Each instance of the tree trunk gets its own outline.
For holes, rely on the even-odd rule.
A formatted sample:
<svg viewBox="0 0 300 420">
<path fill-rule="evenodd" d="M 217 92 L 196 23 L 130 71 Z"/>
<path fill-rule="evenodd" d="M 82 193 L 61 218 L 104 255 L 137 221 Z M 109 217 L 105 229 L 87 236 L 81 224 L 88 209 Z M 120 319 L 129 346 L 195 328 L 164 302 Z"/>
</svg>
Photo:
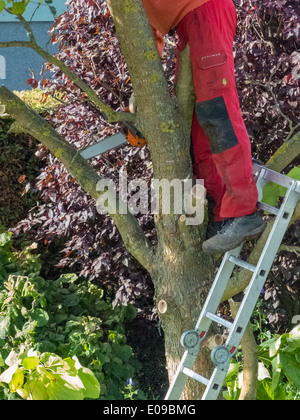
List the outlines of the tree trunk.
<svg viewBox="0 0 300 420">
<path fill-rule="evenodd" d="M 211 284 L 212 272 L 212 267 L 211 260 L 205 254 L 198 252 L 196 248 L 186 248 L 182 247 L 179 240 L 177 247 L 172 240 L 172 248 L 170 248 L 170 243 L 166 240 L 164 244 L 160 244 L 156 257 L 155 271 L 152 276 L 156 292 L 156 300 L 159 316 L 165 336 L 165 347 L 168 373 L 170 382 L 171 381 L 177 369 L 179 363 L 183 355 L 184 350 L 180 343 L 181 336 L 185 331 L 194 329 Z M 211 376 L 212 366 L 208 352 L 205 348 L 199 355 L 195 365 L 195 370 L 205 377 Z M 203 391 L 203 386 L 192 379 L 185 388 L 182 398 L 188 400 L 192 399 L 197 400 Z"/>
</svg>

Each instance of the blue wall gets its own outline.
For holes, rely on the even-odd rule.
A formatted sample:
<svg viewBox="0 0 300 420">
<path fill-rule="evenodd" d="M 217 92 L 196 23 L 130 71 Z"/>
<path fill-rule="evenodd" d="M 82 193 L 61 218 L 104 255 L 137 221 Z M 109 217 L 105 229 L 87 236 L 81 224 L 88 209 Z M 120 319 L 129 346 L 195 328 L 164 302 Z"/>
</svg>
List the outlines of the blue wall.
<svg viewBox="0 0 300 420">
<path fill-rule="evenodd" d="M 31 76 L 30 68 L 32 69 L 36 77 L 38 78 L 44 60 L 32 50 L 27 48 L 0 48 L 0 85 L 4 85 L 11 90 L 27 90 L 32 88 L 25 83 Z M 52 54 L 57 51 L 57 45 L 53 46 L 49 39 L 48 31 L 53 24 L 53 18 L 48 6 L 43 6 L 38 9 L 32 20 L 31 26 L 38 43 Z M 21 24 L 14 17 L 3 11 L 0 15 L 0 42 L 19 40 L 28 40 L 27 33 Z M 66 10 L 66 6 L 63 0 L 53 0 L 53 4 L 57 11 L 58 16 Z M 36 6 L 30 4 L 30 7 L 23 16 L 29 21 Z"/>
</svg>

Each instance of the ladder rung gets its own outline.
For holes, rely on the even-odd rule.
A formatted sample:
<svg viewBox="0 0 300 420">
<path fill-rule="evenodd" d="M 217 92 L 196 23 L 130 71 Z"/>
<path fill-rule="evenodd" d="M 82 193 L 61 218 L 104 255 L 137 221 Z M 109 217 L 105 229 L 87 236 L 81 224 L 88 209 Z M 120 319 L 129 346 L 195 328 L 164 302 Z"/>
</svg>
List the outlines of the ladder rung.
<svg viewBox="0 0 300 420">
<path fill-rule="evenodd" d="M 268 212 L 275 215 L 278 215 L 279 211 L 280 210 L 276 208 L 267 204 L 260 202 L 258 202 L 257 205 L 258 208 Z"/>
<path fill-rule="evenodd" d="M 207 319 L 208 318 L 217 323 L 222 325 L 227 328 L 230 329 L 233 327 L 233 324 L 230 322 L 216 315 L 209 312 L 208 311 L 205 315 Z"/>
<path fill-rule="evenodd" d="M 274 183 L 282 186 L 288 188 L 290 187 L 291 183 L 294 183 L 296 189 L 297 180 L 294 180 L 294 179 L 282 174 L 276 172 L 267 168 L 265 168 L 266 170 L 263 177 L 265 180 L 270 181 Z"/>
<path fill-rule="evenodd" d="M 200 382 L 206 386 L 208 386 L 209 382 L 209 380 L 198 374 L 192 370 L 188 368 L 184 367 L 182 371 L 184 374 Z"/>
<path fill-rule="evenodd" d="M 235 256 L 231 256 L 227 259 L 231 262 L 239 266 L 240 267 L 244 268 L 252 272 L 254 272 L 256 268 L 255 266 L 247 262 L 237 258 Z"/>
</svg>

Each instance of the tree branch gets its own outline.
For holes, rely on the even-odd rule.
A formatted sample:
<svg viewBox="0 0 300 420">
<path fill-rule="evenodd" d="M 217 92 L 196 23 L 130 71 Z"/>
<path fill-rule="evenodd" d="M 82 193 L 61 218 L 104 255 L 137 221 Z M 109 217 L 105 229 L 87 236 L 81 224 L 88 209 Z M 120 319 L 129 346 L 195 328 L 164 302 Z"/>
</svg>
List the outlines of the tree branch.
<svg viewBox="0 0 300 420">
<path fill-rule="evenodd" d="M 295 253 L 299 258 L 300 256 L 300 247 L 298 246 L 290 246 L 282 244 L 279 249 L 278 252 L 286 251 L 288 252 Z"/>
<path fill-rule="evenodd" d="M 191 133 L 192 121 L 195 107 L 196 99 L 193 80 L 193 73 L 191 61 L 190 56 L 190 48 L 188 43 L 186 47 L 181 53 L 179 59 L 179 69 L 177 79 L 176 90 L 176 94 L 178 101 L 179 106 L 184 116 L 184 119 L 186 123 L 188 132 Z"/>
<path fill-rule="evenodd" d="M 69 171 L 83 189 L 97 201 L 103 192 L 97 191 L 97 185 L 101 178 L 80 154 L 62 137 L 56 132 L 54 128 L 35 112 L 13 93 L 3 86 L 0 89 L 0 103 L 5 104 L 7 113 L 16 120 L 25 132 L 31 135 L 49 149 L 52 154 L 60 160 Z M 149 241 L 145 236 L 135 217 L 129 212 L 128 207 L 126 214 L 114 214 L 114 209 L 108 208 L 108 212 L 116 225 L 122 237 L 125 246 L 132 255 L 149 271 L 151 271 L 152 263 L 153 250 Z M 113 196 L 108 199 L 108 203 L 113 202 L 115 197 Z M 116 208 L 117 212 L 119 207 L 117 202 Z"/>
<path fill-rule="evenodd" d="M 125 112 L 115 112 L 99 98 L 98 94 L 91 88 L 79 77 L 62 61 L 53 56 L 38 45 L 30 25 L 21 15 L 16 16 L 16 17 L 24 27 L 29 35 L 30 41 L 16 41 L 0 42 L 0 48 L 17 47 L 25 47 L 33 50 L 44 59 L 57 67 L 74 83 L 84 92 L 85 92 L 89 100 L 106 115 L 109 123 L 123 121 L 134 122 L 135 118 L 133 114 Z"/>
<path fill-rule="evenodd" d="M 268 161 L 265 166 L 277 172 L 281 172 L 295 159 L 300 155 L 300 131 L 292 137 L 285 141 L 282 145 L 274 154 Z"/>
<path fill-rule="evenodd" d="M 239 400 L 256 400 L 257 389 L 258 367 L 258 351 L 257 346 L 253 332 L 253 328 L 251 323 L 249 323 L 246 328 L 245 332 L 241 341 L 241 346 L 244 360 L 243 379 L 242 391 Z M 233 318 L 235 318 L 240 307 L 240 303 L 230 300 L 230 305 L 231 311 Z"/>
<path fill-rule="evenodd" d="M 156 179 L 165 179 L 170 180 L 191 178 L 190 136 L 186 129 L 184 119 L 177 102 L 170 93 L 156 44 L 143 3 L 139 0 L 108 0 L 107 3 L 114 21 L 119 42 L 128 67 L 137 104 L 137 120 L 142 131 L 149 142 L 149 147 L 153 163 L 154 175 Z"/>
<path fill-rule="evenodd" d="M 29 41 L 7 41 L 5 42 L 0 42 L 0 48 L 20 47 L 32 48 L 31 47 L 31 42 Z"/>
</svg>

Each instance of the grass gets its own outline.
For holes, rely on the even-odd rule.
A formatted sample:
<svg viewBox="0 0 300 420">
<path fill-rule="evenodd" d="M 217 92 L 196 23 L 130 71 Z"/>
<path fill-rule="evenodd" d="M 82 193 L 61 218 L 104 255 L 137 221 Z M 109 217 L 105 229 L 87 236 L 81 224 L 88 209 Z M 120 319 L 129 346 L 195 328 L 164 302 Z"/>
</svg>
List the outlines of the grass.
<svg viewBox="0 0 300 420">
<path fill-rule="evenodd" d="M 26 217 L 30 208 L 34 206 L 37 196 L 30 188 L 27 194 L 23 194 L 27 184 L 33 186 L 41 164 L 40 160 L 35 155 L 37 148 L 37 141 L 30 136 L 22 133 L 16 135 L 9 132 L 14 120 L 9 117 L 0 118 L 0 223 L 9 228 L 19 221 Z M 45 97 L 42 91 L 35 89 L 26 91 L 14 92 L 21 99 L 38 113 L 42 115 L 59 106 L 60 102 L 49 96 L 45 103 Z"/>
<path fill-rule="evenodd" d="M 49 95 L 46 100 L 46 103 L 45 100 L 45 93 L 42 91 L 38 89 L 31 89 L 33 90 L 24 91 L 14 91 L 15 94 L 38 113 L 42 114 L 49 111 L 49 110 L 54 109 L 61 105 L 61 103 Z"/>
</svg>

